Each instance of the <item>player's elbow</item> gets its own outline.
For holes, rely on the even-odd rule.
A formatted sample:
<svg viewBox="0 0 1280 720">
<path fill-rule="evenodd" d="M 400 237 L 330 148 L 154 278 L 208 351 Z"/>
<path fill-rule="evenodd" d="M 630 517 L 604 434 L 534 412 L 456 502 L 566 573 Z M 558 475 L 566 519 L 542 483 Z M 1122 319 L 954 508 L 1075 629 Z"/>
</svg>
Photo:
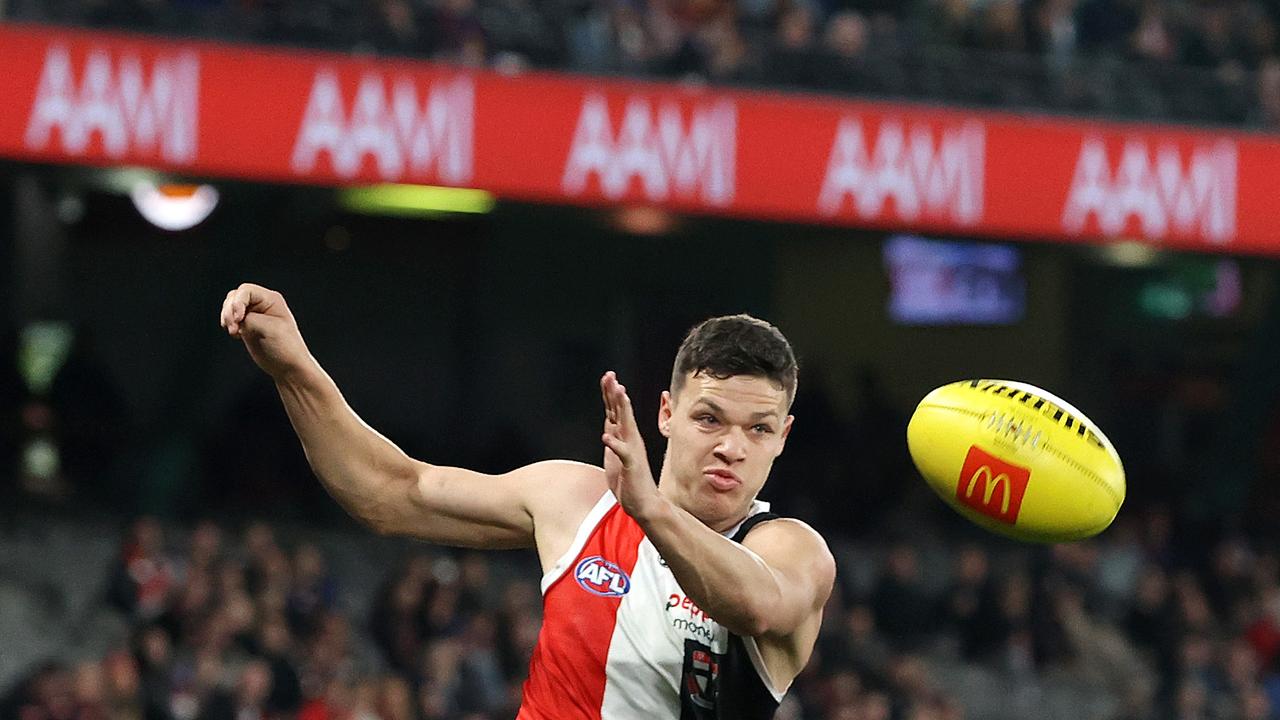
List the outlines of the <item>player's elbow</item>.
<svg viewBox="0 0 1280 720">
<path fill-rule="evenodd" d="M 753 636 L 769 635 L 775 637 L 783 637 L 791 635 L 819 616 L 834 586 L 835 572 L 834 560 L 825 546 L 822 552 L 815 552 L 803 572 L 797 577 L 776 576 L 776 582 L 768 593 L 758 591 L 753 594 L 745 625 L 749 628 Z"/>
<path fill-rule="evenodd" d="M 388 477 L 381 485 L 369 493 L 359 511 L 351 514 L 377 535 L 388 537 L 409 536 L 415 529 L 413 520 L 416 489 L 416 477 L 405 474 L 399 477 Z"/>
<path fill-rule="evenodd" d="M 758 593 L 754 597 L 743 602 L 741 606 L 743 611 L 729 629 L 736 634 L 751 637 L 756 637 L 768 634 L 775 635 L 784 635 L 790 633 L 792 624 L 788 619 L 781 597 L 765 597 Z"/>
<path fill-rule="evenodd" d="M 356 519 L 377 535 L 385 537 L 394 537 L 403 535 L 408 531 L 405 526 L 390 509 L 386 507 L 371 506 L 365 508 L 361 513 L 352 513 Z"/>
<path fill-rule="evenodd" d="M 405 534 L 405 529 L 396 525 L 391 519 L 381 516 L 371 516 L 364 518 L 358 518 L 365 526 L 375 534 L 382 537 L 397 537 Z"/>
<path fill-rule="evenodd" d="M 749 637 L 758 637 L 774 631 L 770 619 L 762 615 L 752 615 L 743 622 L 741 630 L 737 634 Z"/>
</svg>

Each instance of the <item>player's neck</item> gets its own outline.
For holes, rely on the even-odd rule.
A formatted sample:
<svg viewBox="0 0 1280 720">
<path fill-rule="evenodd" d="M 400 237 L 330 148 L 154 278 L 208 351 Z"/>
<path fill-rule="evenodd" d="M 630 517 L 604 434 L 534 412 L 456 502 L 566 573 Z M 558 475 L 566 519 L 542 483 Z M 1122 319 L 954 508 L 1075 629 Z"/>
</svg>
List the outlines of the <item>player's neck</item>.
<svg viewBox="0 0 1280 720">
<path fill-rule="evenodd" d="M 682 489 L 679 483 L 668 477 L 665 468 L 659 475 L 658 487 L 659 493 L 674 505 L 688 513 L 716 532 L 723 533 L 740 524 L 749 515 L 751 504 L 727 518 L 722 517 L 710 518 L 704 517 L 699 513 L 696 505 L 692 500 Z"/>
</svg>

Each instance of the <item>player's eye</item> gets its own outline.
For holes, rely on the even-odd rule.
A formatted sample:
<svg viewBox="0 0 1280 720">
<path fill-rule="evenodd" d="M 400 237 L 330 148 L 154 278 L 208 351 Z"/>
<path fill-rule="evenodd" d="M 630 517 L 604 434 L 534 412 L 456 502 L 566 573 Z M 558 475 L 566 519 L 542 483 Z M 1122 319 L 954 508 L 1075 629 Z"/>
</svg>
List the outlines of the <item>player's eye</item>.
<svg viewBox="0 0 1280 720">
<path fill-rule="evenodd" d="M 713 425 L 718 423 L 717 417 L 708 413 L 707 413 L 696 416 L 695 420 L 700 423 L 709 425 Z"/>
<path fill-rule="evenodd" d="M 757 424 L 751 429 L 755 432 L 765 434 L 771 434 L 773 431 L 772 427 L 766 424 Z"/>
</svg>

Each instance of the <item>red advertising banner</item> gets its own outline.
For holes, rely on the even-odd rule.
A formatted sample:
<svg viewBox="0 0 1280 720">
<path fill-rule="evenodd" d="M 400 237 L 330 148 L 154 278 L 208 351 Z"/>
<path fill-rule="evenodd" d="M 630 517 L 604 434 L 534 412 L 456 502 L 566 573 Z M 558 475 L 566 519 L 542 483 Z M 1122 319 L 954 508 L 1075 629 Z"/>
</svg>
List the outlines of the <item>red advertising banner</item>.
<svg viewBox="0 0 1280 720">
<path fill-rule="evenodd" d="M 1170 247 L 1280 255 L 1280 138 L 1265 135 L 1076 120 L 534 73 L 514 77 L 411 61 L 231 46 L 23 25 L 0 25 L 0 98 L 0 157 L 54 163 L 151 166 L 187 175 L 335 185 L 375 182 L 425 183 L 484 188 L 506 198 L 573 204 L 646 203 L 696 213 L 1031 240 L 1092 241 L 1126 236 Z"/>
</svg>

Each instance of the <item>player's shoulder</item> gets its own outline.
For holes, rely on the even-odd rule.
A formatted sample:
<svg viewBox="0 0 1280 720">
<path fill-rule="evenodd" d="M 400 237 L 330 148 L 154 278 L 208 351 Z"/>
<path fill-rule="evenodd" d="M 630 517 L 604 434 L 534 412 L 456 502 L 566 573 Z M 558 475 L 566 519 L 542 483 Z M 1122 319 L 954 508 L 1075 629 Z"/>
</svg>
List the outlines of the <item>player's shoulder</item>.
<svg viewBox="0 0 1280 720">
<path fill-rule="evenodd" d="M 827 543 L 821 534 L 811 526 L 803 521 L 792 517 L 778 516 L 757 524 L 750 530 L 744 539 L 743 543 L 760 542 L 780 542 L 805 544 L 827 548 Z"/>
<path fill-rule="evenodd" d="M 807 566 L 811 568 L 829 568 L 834 573 L 835 563 L 834 558 L 826 541 L 821 534 L 805 522 L 794 518 L 780 517 L 756 524 L 743 539 L 743 545 L 770 561 Z"/>
<path fill-rule="evenodd" d="M 601 467 L 573 460 L 551 459 L 532 463 L 515 470 L 511 474 L 523 476 L 525 479 L 551 481 L 566 484 L 597 484 L 603 487 L 607 487 L 604 471 Z"/>
<path fill-rule="evenodd" d="M 537 530 L 537 541 L 541 551 L 550 547 L 549 554 L 544 555 L 544 568 L 569 547 L 583 520 L 606 493 L 608 486 L 603 468 L 584 463 L 566 460 L 546 460 L 529 465 L 513 472 L 520 473 L 525 507 Z"/>
<path fill-rule="evenodd" d="M 602 496 L 608 486 L 603 468 L 586 463 L 569 460 L 543 460 L 520 468 L 511 472 L 533 489 L 537 498 L 550 503 L 567 503 L 572 505 L 593 504 Z"/>
</svg>

